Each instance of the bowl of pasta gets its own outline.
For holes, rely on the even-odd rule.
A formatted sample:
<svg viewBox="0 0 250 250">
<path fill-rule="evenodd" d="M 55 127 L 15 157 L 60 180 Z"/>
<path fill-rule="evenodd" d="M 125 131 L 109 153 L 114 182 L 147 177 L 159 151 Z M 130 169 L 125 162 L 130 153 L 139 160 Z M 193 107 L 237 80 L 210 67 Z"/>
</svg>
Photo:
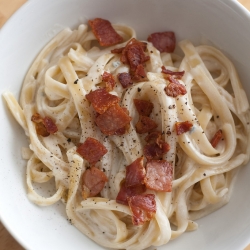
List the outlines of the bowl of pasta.
<svg viewBox="0 0 250 250">
<path fill-rule="evenodd" d="M 250 91 L 249 80 L 250 42 L 249 13 L 236 0 L 159 0 L 155 2 L 148 0 L 133 1 L 91 0 L 61 0 L 48 1 L 30 0 L 7 22 L 0 32 L 0 65 L 1 110 L 0 219 L 15 238 L 27 249 L 75 249 L 170 249 L 244 249 L 250 242 L 250 181 L 250 114 L 249 105 Z"/>
</svg>

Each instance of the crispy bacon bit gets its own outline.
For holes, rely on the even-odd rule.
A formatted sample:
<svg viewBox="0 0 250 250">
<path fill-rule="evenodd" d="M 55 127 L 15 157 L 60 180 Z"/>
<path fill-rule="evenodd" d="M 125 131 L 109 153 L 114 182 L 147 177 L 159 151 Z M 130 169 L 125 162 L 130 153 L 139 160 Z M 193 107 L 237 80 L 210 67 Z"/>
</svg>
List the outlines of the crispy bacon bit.
<svg viewBox="0 0 250 250">
<path fill-rule="evenodd" d="M 165 66 L 160 67 L 162 68 L 162 71 L 161 72 L 168 75 L 174 76 L 179 79 L 184 76 L 185 71 L 176 72 L 166 69 Z"/>
<path fill-rule="evenodd" d="M 128 205 L 128 201 L 127 198 L 132 196 L 141 194 L 145 192 L 146 190 L 146 186 L 144 185 L 139 185 L 128 187 L 126 187 L 125 182 L 124 180 L 121 185 L 120 190 L 116 198 L 116 202 L 121 204 Z"/>
<path fill-rule="evenodd" d="M 32 115 L 31 120 L 32 121 L 35 123 L 41 123 L 42 122 L 43 124 L 43 120 L 41 116 L 39 115 L 41 114 L 36 113 Z"/>
<path fill-rule="evenodd" d="M 174 51 L 176 42 L 175 36 L 174 32 L 157 32 L 150 35 L 147 40 L 153 44 L 155 48 L 159 50 L 160 52 L 164 52 L 171 53 Z"/>
<path fill-rule="evenodd" d="M 156 143 L 158 144 L 162 139 L 162 133 L 159 131 L 154 131 L 150 133 L 145 137 L 145 141 L 150 144 L 152 143 Z"/>
<path fill-rule="evenodd" d="M 153 194 L 144 194 L 142 195 L 137 195 L 130 197 L 128 197 L 128 202 L 130 209 L 132 213 L 132 221 L 133 225 L 137 225 L 136 226 L 144 224 L 146 221 L 150 221 L 154 216 L 156 212 L 156 208 L 155 195 Z"/>
<path fill-rule="evenodd" d="M 213 137 L 211 141 L 211 145 L 215 148 L 221 139 L 222 137 L 222 130 L 218 130 Z"/>
<path fill-rule="evenodd" d="M 167 95 L 172 97 L 176 97 L 180 95 L 185 95 L 187 93 L 186 89 L 184 85 L 180 84 L 178 80 L 174 78 L 170 75 L 169 74 L 168 79 L 170 82 L 164 90 Z"/>
<path fill-rule="evenodd" d="M 92 168 L 88 169 L 83 173 L 82 178 L 82 195 L 84 199 L 95 196 L 99 193 L 100 193 L 103 188 L 104 188 L 105 184 L 108 180 L 107 176 L 106 176 L 102 171 L 95 167 L 90 167 Z"/>
<path fill-rule="evenodd" d="M 164 160 L 152 160 L 147 162 L 146 167 L 146 176 L 144 180 L 145 184 L 147 188 L 152 190 L 166 192 L 171 192 L 172 188 L 172 184 L 173 170 L 172 164 Z"/>
<path fill-rule="evenodd" d="M 49 136 L 51 134 L 57 133 L 58 129 L 56 125 L 51 118 L 46 116 L 43 119 L 38 113 L 34 113 L 36 114 L 32 115 L 31 120 L 32 121 L 35 123 L 36 123 L 36 130 L 37 134 L 42 136 L 45 137 Z"/>
<path fill-rule="evenodd" d="M 158 143 L 159 144 L 155 143 L 147 144 L 145 145 L 143 150 L 144 154 L 147 159 L 148 160 L 157 159 L 161 159 L 165 153 L 166 154 L 170 149 L 170 148 L 169 144 L 163 141 L 163 140 Z"/>
<path fill-rule="evenodd" d="M 107 92 L 112 91 L 114 88 L 115 84 L 115 80 L 112 74 L 105 71 L 102 76 L 102 80 L 106 83 L 106 88 Z"/>
<path fill-rule="evenodd" d="M 127 205 L 128 203 L 127 198 L 138 194 L 141 194 L 146 191 L 146 188 L 144 184 L 145 173 L 145 169 L 143 165 L 143 157 L 140 157 L 136 159 L 136 160 L 126 167 L 126 177 L 124 181 L 121 186 L 120 190 L 117 196 L 116 201 L 119 203 Z"/>
<path fill-rule="evenodd" d="M 77 148 L 76 152 L 80 154 L 84 159 L 88 161 L 91 165 L 94 164 L 100 160 L 102 156 L 106 154 L 108 152 L 105 146 L 104 146 L 97 140 L 93 138 L 89 137 L 88 137 L 83 144 L 82 144 Z"/>
<path fill-rule="evenodd" d="M 135 126 L 136 130 L 136 132 L 140 134 L 147 133 L 151 131 L 157 127 L 158 125 L 150 118 L 146 116 L 140 116 L 138 121 Z"/>
<path fill-rule="evenodd" d="M 130 67 L 130 73 L 132 77 L 133 81 L 138 82 L 147 80 L 146 79 L 146 73 L 143 65 L 146 61 L 150 59 L 150 57 L 145 55 L 144 51 L 146 50 L 146 43 L 141 42 L 137 40 L 133 37 L 127 44 L 123 50 L 122 49 L 121 59 L 120 57 L 121 62 L 122 62 L 129 65 Z"/>
<path fill-rule="evenodd" d="M 134 99 L 134 104 L 138 113 L 140 114 L 138 115 L 146 116 L 150 116 L 150 115 L 152 111 L 154 106 L 152 102 L 146 100 Z"/>
<path fill-rule="evenodd" d="M 162 153 L 164 154 L 167 153 L 170 149 L 170 145 L 164 141 L 162 141 L 157 145 L 162 149 Z"/>
<path fill-rule="evenodd" d="M 160 159 L 163 155 L 162 149 L 155 143 L 150 143 L 152 144 L 146 144 L 143 149 L 143 153 L 147 160 L 158 159 Z"/>
<path fill-rule="evenodd" d="M 142 64 L 139 64 L 136 68 L 136 69 L 132 78 L 134 80 L 132 81 L 139 82 L 145 81 L 147 80 L 147 76 L 144 68 Z"/>
<path fill-rule="evenodd" d="M 130 66 L 130 75 L 133 81 L 138 82 L 144 81 L 148 78 L 146 78 L 146 73 L 143 64 L 151 58 L 144 53 L 146 49 L 147 45 L 146 43 L 139 41 L 134 38 L 132 38 L 127 44 L 125 47 L 115 51 L 113 52 L 121 52 L 121 56 L 120 59 L 122 63 L 127 64 Z M 131 80 L 128 75 L 124 75 L 124 81 L 123 79 L 120 81 L 123 86 L 128 87 L 131 83 L 132 85 Z"/>
<path fill-rule="evenodd" d="M 42 136 L 43 137 L 48 137 L 50 134 L 47 130 L 44 124 L 42 123 L 37 123 L 36 126 L 36 130 L 37 134 Z"/>
<path fill-rule="evenodd" d="M 145 174 L 146 174 L 145 169 L 143 165 L 143 157 L 141 157 L 137 159 L 136 160 L 126 167 L 126 178 L 125 183 L 126 187 L 127 187 L 144 184 L 144 180 Z"/>
<path fill-rule="evenodd" d="M 122 54 L 120 60 L 125 64 L 129 64 L 130 66 L 131 71 L 134 72 L 139 64 L 142 64 L 148 60 L 149 60 L 149 56 L 146 56 L 144 52 L 146 49 L 146 44 L 133 38 L 127 43 L 127 44 L 123 50 L 122 49 Z"/>
<path fill-rule="evenodd" d="M 114 45 L 123 41 L 123 39 L 114 29 L 109 21 L 101 18 L 97 18 L 93 20 L 89 20 L 88 22 L 91 27 L 94 34 L 101 46 L 109 46 Z"/>
<path fill-rule="evenodd" d="M 56 125 L 51 118 L 46 116 L 45 118 L 44 116 L 43 122 L 46 129 L 50 134 L 53 134 L 57 132 L 58 130 L 57 126 Z"/>
<path fill-rule="evenodd" d="M 122 53 L 122 52 L 125 47 L 120 47 L 122 48 L 118 48 L 111 50 L 111 53 L 118 54 Z"/>
<path fill-rule="evenodd" d="M 130 128 L 130 124 L 129 123 L 127 124 L 123 127 L 119 129 L 117 129 L 114 133 L 114 135 L 122 135 L 126 133 L 129 129 Z M 128 115 L 129 115 L 129 112 L 126 108 L 122 107 L 123 111 Z"/>
<path fill-rule="evenodd" d="M 131 119 L 131 118 L 124 110 L 124 108 L 121 108 L 118 104 L 114 104 L 116 105 L 113 105 L 109 108 L 102 114 L 97 117 L 95 121 L 97 125 L 104 134 L 109 135 L 113 135 L 117 132 L 116 131 L 126 126 L 130 123 Z"/>
<path fill-rule="evenodd" d="M 114 133 L 114 135 L 120 135 L 118 136 L 123 135 L 128 132 L 129 128 L 130 128 L 130 124 L 127 124 L 127 125 L 121 128 L 116 130 Z"/>
<path fill-rule="evenodd" d="M 119 73 L 117 76 L 119 81 L 124 89 L 125 88 L 126 88 L 132 85 L 133 83 L 131 77 L 132 76 L 128 73 L 124 72 L 123 73 Z"/>
<path fill-rule="evenodd" d="M 186 132 L 190 131 L 193 125 L 190 121 L 186 121 L 182 122 L 176 122 L 175 124 L 175 128 L 177 135 L 180 135 Z"/>
<path fill-rule="evenodd" d="M 101 88 L 94 91 L 92 91 L 88 94 L 86 95 L 87 101 L 88 99 L 91 103 L 96 112 L 100 113 L 98 114 L 103 114 L 106 110 L 115 104 L 117 104 L 119 101 L 119 97 L 118 97 L 107 92 L 108 91 L 104 88 Z"/>
<path fill-rule="evenodd" d="M 161 159 L 163 155 L 169 151 L 170 149 L 170 148 L 169 144 L 165 142 L 162 138 L 161 132 L 159 131 L 154 131 L 150 133 L 145 137 L 145 141 L 148 143 L 144 146 L 144 154 L 147 159 L 148 160 L 157 159 Z"/>
</svg>

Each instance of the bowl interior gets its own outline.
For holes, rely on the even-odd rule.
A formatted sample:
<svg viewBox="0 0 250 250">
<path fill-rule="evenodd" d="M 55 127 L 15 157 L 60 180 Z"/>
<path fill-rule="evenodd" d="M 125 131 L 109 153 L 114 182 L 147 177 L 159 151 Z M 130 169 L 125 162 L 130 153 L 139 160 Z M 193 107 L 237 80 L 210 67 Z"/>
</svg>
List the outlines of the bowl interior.
<svg viewBox="0 0 250 250">
<path fill-rule="evenodd" d="M 157 0 L 128 0 L 124 1 L 106 0 L 53 0 L 30 0 L 7 22 L 0 32 L 0 94 L 7 90 L 12 92 L 18 98 L 22 82 L 29 67 L 36 56 L 45 44 L 56 34 L 65 27 L 75 28 L 81 23 L 86 23 L 88 19 L 99 17 L 107 19 L 114 23 L 126 24 L 134 28 L 139 39 L 146 39 L 151 32 L 171 30 L 175 32 L 178 41 L 189 38 L 195 45 L 202 43 L 212 44 L 223 51 L 234 63 L 238 71 L 243 84 L 250 100 L 250 86 L 247 81 L 250 77 L 249 65 L 250 57 L 249 47 L 250 41 L 250 14 L 235 1 L 231 0 Z M 103 249 L 83 235 L 68 222 L 65 213 L 63 204 L 58 203 L 50 207 L 39 207 L 31 203 L 26 197 L 25 172 L 26 163 L 21 157 L 21 146 L 28 146 L 28 142 L 22 130 L 9 113 L 5 102 L 2 97 L 0 108 L 1 124 L 0 137 L 2 141 L 0 145 L 0 215 L 3 223 L 23 246 L 28 249 L 78 249 Z M 248 178 L 250 171 L 250 167 L 243 167 L 239 173 L 233 195 L 228 205 L 208 216 L 198 221 L 199 229 L 194 232 L 186 233 L 176 240 L 172 241 L 166 246 L 160 247 L 156 249 L 243 249 L 250 241 L 250 215 L 249 211 L 250 203 L 249 191 L 250 185 Z"/>
</svg>

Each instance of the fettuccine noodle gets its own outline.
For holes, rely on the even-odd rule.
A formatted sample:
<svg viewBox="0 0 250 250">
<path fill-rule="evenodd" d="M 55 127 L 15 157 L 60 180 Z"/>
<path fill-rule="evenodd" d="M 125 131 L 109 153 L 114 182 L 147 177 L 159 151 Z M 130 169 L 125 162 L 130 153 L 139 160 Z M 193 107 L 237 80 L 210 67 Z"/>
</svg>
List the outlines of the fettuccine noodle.
<svg viewBox="0 0 250 250">
<path fill-rule="evenodd" d="M 198 229 L 195 220 L 204 216 L 223 206 L 229 201 L 238 169 L 249 161 L 250 150 L 249 111 L 249 103 L 234 66 L 227 57 L 214 47 L 202 45 L 196 47 L 189 41 L 181 41 L 179 45 L 185 56 L 167 53 L 161 53 L 148 42 L 146 52 L 151 58 L 146 63 L 147 81 L 138 83 L 125 90 L 118 82 L 112 92 L 121 98 L 120 105 L 127 108 L 132 119 L 128 133 L 124 135 L 105 136 L 95 124 L 93 109 L 85 96 L 91 91 L 97 89 L 102 80 L 103 71 L 116 75 L 122 72 L 129 72 L 129 67 L 121 63 L 118 54 L 110 53 L 111 49 L 124 47 L 129 39 L 136 38 L 136 33 L 132 28 L 120 25 L 112 25 L 126 42 L 103 49 L 91 45 L 96 38 L 86 25 L 81 24 L 77 30 L 65 29 L 49 42 L 35 60 L 24 80 L 19 104 L 11 93 L 7 92 L 4 96 L 12 113 L 25 132 L 30 142 L 29 149 L 24 150 L 27 160 L 27 178 L 28 196 L 31 201 L 41 206 L 48 206 L 60 200 L 65 201 L 67 215 L 72 224 L 94 241 L 106 248 L 137 250 L 152 246 L 160 246 L 188 231 Z M 131 221 L 131 212 L 128 206 L 117 203 L 116 198 L 120 188 L 120 184 L 125 177 L 125 168 L 143 154 L 142 136 L 136 133 L 135 124 L 138 118 L 133 102 L 134 98 L 150 100 L 155 105 L 151 117 L 158 125 L 170 147 L 170 151 L 164 156 L 164 160 L 174 163 L 174 175 L 171 192 L 154 192 L 157 210 L 154 218 L 140 226 L 134 226 Z M 84 142 L 87 137 L 93 137 L 102 143 L 108 151 L 96 165 L 100 170 L 105 170 L 108 180 L 99 197 L 82 198 L 80 188 L 81 176 L 89 165 L 76 151 L 78 143 Z M 180 82 L 186 86 L 187 94 L 176 98 L 168 97 L 163 90 L 168 83 L 161 72 L 162 65 L 173 71 L 186 71 Z M 36 133 L 35 124 L 30 119 L 34 113 L 53 118 L 58 128 L 58 132 L 47 137 L 42 137 Z M 55 183 L 57 191 L 49 198 L 39 195 L 33 186 L 34 182 L 45 183 L 52 179 Z M 191 131 L 178 136 L 174 130 L 175 121 L 193 121 L 193 127 Z M 218 129 L 222 130 L 223 138 L 215 148 L 211 146 L 210 140 Z M 73 83 L 78 78 L 77 84 Z"/>
</svg>

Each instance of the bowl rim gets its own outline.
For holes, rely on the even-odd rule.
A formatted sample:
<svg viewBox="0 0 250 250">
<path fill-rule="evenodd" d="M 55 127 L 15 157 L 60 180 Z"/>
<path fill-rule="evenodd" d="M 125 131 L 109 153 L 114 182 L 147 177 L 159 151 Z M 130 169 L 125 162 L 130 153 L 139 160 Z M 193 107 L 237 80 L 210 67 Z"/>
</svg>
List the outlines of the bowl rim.
<svg viewBox="0 0 250 250">
<path fill-rule="evenodd" d="M 42 1 L 39 0 L 29 0 L 22 5 L 4 24 L 0 29 L 0 40 L 2 36 L 5 36 L 5 34 L 8 30 L 12 24 L 17 18 L 21 18 L 21 17 L 25 12 L 26 10 L 30 8 L 34 5 L 37 5 L 35 4 Z M 235 12 L 242 15 L 243 17 L 241 18 L 247 18 L 249 22 L 250 20 L 250 11 L 249 11 L 240 3 L 236 0 L 216 0 L 223 3 L 231 8 L 233 8 Z M 13 229 L 14 225 L 9 223 L 2 215 L 1 212 L 1 208 L 0 211 L 0 220 L 3 225 L 17 242 L 23 247 L 27 249 L 29 245 L 25 242 L 23 240 Z M 210 1 L 208 0 L 199 0 L 202 1 Z M 249 238 L 249 242 L 250 244 L 250 240 Z"/>
</svg>

